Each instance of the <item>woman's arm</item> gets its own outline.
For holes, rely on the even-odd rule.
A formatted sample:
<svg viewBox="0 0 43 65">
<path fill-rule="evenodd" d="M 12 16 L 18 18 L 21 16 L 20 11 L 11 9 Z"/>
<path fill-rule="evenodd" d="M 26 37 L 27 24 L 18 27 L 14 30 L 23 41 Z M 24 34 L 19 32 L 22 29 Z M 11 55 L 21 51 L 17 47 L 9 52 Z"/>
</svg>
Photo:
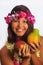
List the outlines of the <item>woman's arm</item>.
<svg viewBox="0 0 43 65">
<path fill-rule="evenodd" d="M 6 46 L 4 46 L 1 50 L 1 64 L 4 65 L 14 65 L 12 60 L 11 59 L 10 55 L 8 54 L 8 50 Z M 23 56 L 28 56 L 28 58 L 23 59 L 22 63 L 19 65 L 29 65 L 30 63 L 30 58 L 31 56 L 29 51 L 28 46 L 23 50 Z"/>
<path fill-rule="evenodd" d="M 0 54 L 1 56 L 1 64 L 4 65 L 14 65 L 8 53 L 8 50 L 5 45 L 1 50 Z"/>
<path fill-rule="evenodd" d="M 39 58 L 34 54 L 32 54 L 32 61 L 34 65 L 43 65 L 43 37 L 41 37 L 40 44 L 41 42 L 40 53 L 40 57 Z"/>
<path fill-rule="evenodd" d="M 22 63 L 20 64 L 23 65 L 30 65 L 30 59 L 28 58 L 29 59 L 24 59 Z"/>
<path fill-rule="evenodd" d="M 43 64 L 35 54 L 32 54 L 32 61 L 33 65 L 43 65 Z"/>
<path fill-rule="evenodd" d="M 1 50 L 1 55 L 0 53 L 1 57 L 1 65 L 14 65 L 12 60 L 11 59 L 9 53 L 8 55 L 8 50 L 5 45 Z M 29 57 L 28 59 L 23 59 L 22 63 L 19 65 L 29 65 L 30 61 Z M 27 55 L 27 54 L 26 53 L 26 55 Z"/>
<path fill-rule="evenodd" d="M 40 60 L 39 58 L 40 62 L 42 62 L 43 64 L 43 37 L 41 35 L 41 42 L 40 40 L 41 45 L 40 50 Z"/>
</svg>

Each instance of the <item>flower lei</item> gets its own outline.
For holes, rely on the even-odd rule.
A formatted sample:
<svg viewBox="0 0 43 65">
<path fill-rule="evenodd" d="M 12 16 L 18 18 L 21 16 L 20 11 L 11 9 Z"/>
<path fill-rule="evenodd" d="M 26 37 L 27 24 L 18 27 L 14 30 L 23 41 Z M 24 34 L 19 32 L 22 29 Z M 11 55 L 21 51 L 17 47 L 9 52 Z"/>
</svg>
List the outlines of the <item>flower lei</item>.
<svg viewBox="0 0 43 65">
<path fill-rule="evenodd" d="M 20 65 L 21 62 L 22 64 L 22 57 L 21 59 L 15 51 L 14 56 L 14 57 L 13 61 L 14 65 Z M 12 51 L 15 47 L 14 46 L 14 42 L 13 44 L 6 42 L 6 46 L 8 50 L 12 52 Z M 40 57 L 40 50 L 37 50 L 35 53 L 35 54 L 39 59 Z M 31 64 L 32 63 L 28 64 L 31 65 Z M 19 45 L 20 45 L 20 44 L 19 43 Z"/>
<path fill-rule="evenodd" d="M 18 12 L 15 12 L 14 10 L 14 14 L 9 13 L 5 18 L 4 16 L 5 19 L 7 24 L 11 23 L 12 20 L 16 18 L 19 18 L 17 19 L 21 18 L 25 18 L 27 21 L 32 23 L 33 25 L 35 22 L 35 18 L 30 12 L 26 13 L 22 11 Z"/>
</svg>

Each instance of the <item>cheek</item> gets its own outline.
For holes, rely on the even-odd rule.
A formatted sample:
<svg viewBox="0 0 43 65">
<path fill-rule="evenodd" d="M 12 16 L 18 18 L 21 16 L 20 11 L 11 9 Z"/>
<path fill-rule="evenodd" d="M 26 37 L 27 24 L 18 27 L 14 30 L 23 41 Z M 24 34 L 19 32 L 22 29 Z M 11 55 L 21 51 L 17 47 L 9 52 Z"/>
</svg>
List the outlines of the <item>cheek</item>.
<svg viewBox="0 0 43 65">
<path fill-rule="evenodd" d="M 17 26 L 17 23 L 13 23 L 12 26 L 12 30 L 15 30 Z"/>
<path fill-rule="evenodd" d="M 25 24 L 26 31 L 29 27 L 28 24 Z"/>
</svg>

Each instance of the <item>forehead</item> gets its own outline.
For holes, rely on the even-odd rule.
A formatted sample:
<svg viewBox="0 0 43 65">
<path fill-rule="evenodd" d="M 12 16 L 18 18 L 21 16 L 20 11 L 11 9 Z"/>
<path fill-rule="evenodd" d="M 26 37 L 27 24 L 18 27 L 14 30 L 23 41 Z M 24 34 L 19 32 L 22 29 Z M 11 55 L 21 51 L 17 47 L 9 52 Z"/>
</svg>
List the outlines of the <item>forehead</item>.
<svg viewBox="0 0 43 65">
<path fill-rule="evenodd" d="M 28 21 L 24 18 L 20 18 L 17 20 L 23 20 Z"/>
</svg>

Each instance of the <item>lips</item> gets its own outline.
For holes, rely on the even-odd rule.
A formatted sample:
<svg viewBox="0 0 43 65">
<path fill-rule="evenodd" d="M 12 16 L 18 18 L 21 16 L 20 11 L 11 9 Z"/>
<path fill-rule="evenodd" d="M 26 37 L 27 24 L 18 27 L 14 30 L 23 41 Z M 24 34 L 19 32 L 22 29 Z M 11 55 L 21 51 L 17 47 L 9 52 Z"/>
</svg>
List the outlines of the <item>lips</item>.
<svg viewBox="0 0 43 65">
<path fill-rule="evenodd" d="M 20 28 L 15 29 L 19 32 L 22 32 L 24 30 Z"/>
</svg>

